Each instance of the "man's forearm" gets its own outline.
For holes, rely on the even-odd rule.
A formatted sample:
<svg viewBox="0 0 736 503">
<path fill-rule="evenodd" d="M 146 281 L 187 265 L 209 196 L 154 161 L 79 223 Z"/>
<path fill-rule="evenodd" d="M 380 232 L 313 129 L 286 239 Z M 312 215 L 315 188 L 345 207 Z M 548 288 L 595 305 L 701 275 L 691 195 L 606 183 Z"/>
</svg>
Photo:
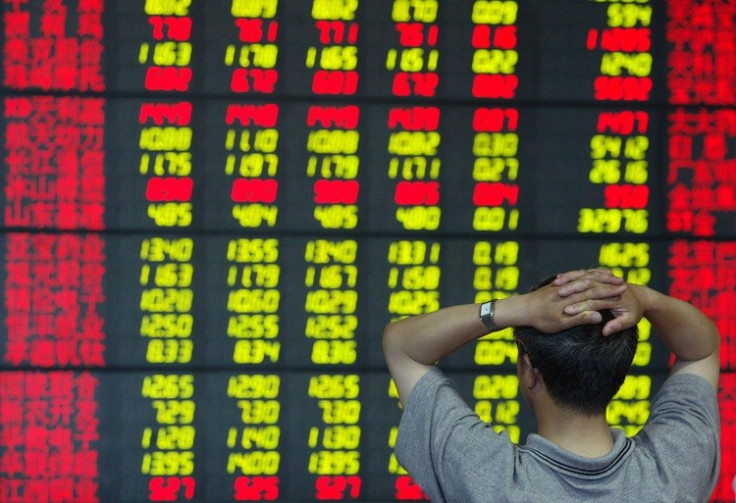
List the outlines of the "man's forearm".
<svg viewBox="0 0 736 503">
<path fill-rule="evenodd" d="M 644 297 L 644 315 L 651 323 L 654 330 L 666 345 L 676 356 L 678 360 L 685 362 L 702 360 L 712 355 L 718 351 L 720 341 L 718 332 L 715 326 L 701 311 L 690 304 L 645 287 L 632 286 L 635 290 L 636 295 Z"/>
</svg>

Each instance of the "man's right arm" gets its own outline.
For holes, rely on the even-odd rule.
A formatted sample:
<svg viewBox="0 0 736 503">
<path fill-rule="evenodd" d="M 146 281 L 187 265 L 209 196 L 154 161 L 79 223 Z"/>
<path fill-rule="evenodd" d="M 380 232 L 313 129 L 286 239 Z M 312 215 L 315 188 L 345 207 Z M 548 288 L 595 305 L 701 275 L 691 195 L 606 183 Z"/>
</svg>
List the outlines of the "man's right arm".
<svg viewBox="0 0 736 503">
<path fill-rule="evenodd" d="M 635 286 L 632 294 L 644 298 L 644 316 L 650 321 L 655 332 L 675 355 L 676 359 L 671 371 L 671 375 L 682 373 L 696 374 L 706 379 L 717 390 L 720 367 L 719 351 L 720 337 L 716 326 L 701 311 L 690 304 L 645 287 Z"/>
<path fill-rule="evenodd" d="M 701 376 L 717 390 L 720 367 L 719 355 L 720 337 L 716 326 L 699 309 L 688 303 L 666 295 L 644 286 L 629 284 L 627 290 L 618 299 L 593 300 L 565 307 L 565 312 L 571 315 L 584 310 L 597 309 L 610 309 L 617 318 L 608 322 L 603 331 L 605 336 L 633 326 L 644 316 L 651 322 L 653 329 L 676 358 L 671 374 L 689 373 Z M 562 297 L 576 292 L 573 281 L 581 271 L 562 274 L 554 282 L 561 286 L 559 292 Z"/>
</svg>

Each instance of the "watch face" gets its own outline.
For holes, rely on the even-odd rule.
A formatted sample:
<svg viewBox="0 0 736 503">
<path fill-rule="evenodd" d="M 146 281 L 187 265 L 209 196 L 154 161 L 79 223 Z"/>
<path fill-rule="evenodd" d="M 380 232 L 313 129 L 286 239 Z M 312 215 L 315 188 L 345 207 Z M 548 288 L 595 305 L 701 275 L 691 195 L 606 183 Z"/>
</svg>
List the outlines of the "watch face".
<svg viewBox="0 0 736 503">
<path fill-rule="evenodd" d="M 485 316 L 490 314 L 491 303 L 489 302 L 482 304 L 481 307 L 480 312 L 481 316 Z"/>
</svg>

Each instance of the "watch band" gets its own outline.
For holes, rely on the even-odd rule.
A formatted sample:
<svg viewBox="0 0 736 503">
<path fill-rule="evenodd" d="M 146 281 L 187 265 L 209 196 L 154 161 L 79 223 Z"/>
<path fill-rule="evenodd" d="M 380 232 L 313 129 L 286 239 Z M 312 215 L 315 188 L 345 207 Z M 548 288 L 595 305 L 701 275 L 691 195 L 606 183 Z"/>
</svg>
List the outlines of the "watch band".
<svg viewBox="0 0 736 503">
<path fill-rule="evenodd" d="M 490 301 L 482 303 L 480 307 L 479 315 L 482 322 L 491 332 L 496 331 L 500 328 L 498 326 L 495 322 L 494 316 L 495 314 L 495 305 L 496 299 Z"/>
</svg>

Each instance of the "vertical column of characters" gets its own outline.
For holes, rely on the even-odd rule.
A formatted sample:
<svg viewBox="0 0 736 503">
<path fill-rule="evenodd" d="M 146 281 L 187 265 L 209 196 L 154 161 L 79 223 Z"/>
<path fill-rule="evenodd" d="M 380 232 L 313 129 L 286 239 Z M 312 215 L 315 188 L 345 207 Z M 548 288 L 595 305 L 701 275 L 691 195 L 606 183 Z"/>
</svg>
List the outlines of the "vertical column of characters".
<svg viewBox="0 0 736 503">
<path fill-rule="evenodd" d="M 439 290 L 441 274 L 440 262 L 441 243 L 437 241 L 407 240 L 399 240 L 389 243 L 387 259 L 390 266 L 387 284 L 390 291 L 388 311 L 392 321 L 407 317 L 435 311 L 440 308 L 440 295 Z M 388 464 L 388 472 L 397 476 L 395 482 L 395 497 L 399 500 L 418 500 L 426 498 L 421 489 L 412 479 L 398 462 L 392 451 Z M 391 449 L 395 448 L 398 426 L 392 426 L 387 443 Z M 395 383 L 391 379 L 388 391 L 389 397 L 398 398 Z"/>
<path fill-rule="evenodd" d="M 357 362 L 357 343 L 355 339 L 358 322 L 356 314 L 358 295 L 356 288 L 358 273 L 356 264 L 358 245 L 356 240 L 337 240 L 315 239 L 307 242 L 304 255 L 306 264 L 305 285 L 308 289 L 305 304 L 306 319 L 305 335 L 312 340 L 311 363 L 328 369 L 333 365 L 351 365 Z M 361 412 L 360 391 L 360 377 L 356 374 L 331 372 L 310 375 L 307 395 L 316 401 L 320 422 L 311 426 L 307 442 L 310 452 L 307 472 L 315 476 L 315 498 L 320 499 L 357 499 L 360 494 L 361 481 L 360 470 L 360 428 L 358 424 Z"/>
<path fill-rule="evenodd" d="M 55 229 L 63 232 L 47 233 L 10 232 L 5 234 L 4 330 L 7 335 L 3 360 L 8 366 L 42 370 L 10 372 L 0 376 L 0 408 L 3 418 L 0 422 L 0 478 L 1 498 L 10 501 L 61 500 L 98 501 L 97 442 L 99 438 L 95 392 L 98 382 L 87 372 L 47 371 L 51 368 L 104 367 L 104 322 L 98 310 L 105 299 L 102 284 L 105 271 L 105 244 L 98 234 L 77 234 L 81 229 L 96 231 L 104 228 L 105 179 L 104 174 L 104 144 L 105 101 L 97 98 L 37 95 L 104 91 L 105 84 L 102 69 L 102 1 L 91 0 L 72 7 L 58 1 L 40 1 L 31 6 L 24 2 L 5 2 L 3 13 L 3 87 L 21 93 L 3 98 L 5 185 L 4 227 L 9 228 Z"/>
<path fill-rule="evenodd" d="M 308 444 L 311 451 L 309 459 L 308 473 L 317 475 L 315 482 L 315 499 L 320 500 L 359 500 L 362 482 L 360 471 L 360 453 L 361 427 L 358 423 L 361 411 L 360 392 L 360 377 L 355 374 L 319 374 L 310 376 L 308 395 L 317 401 L 317 405 L 321 413 L 321 424 L 310 426 Z"/>
<path fill-rule="evenodd" d="M 391 155 L 388 173 L 390 179 L 396 182 L 394 193 L 394 202 L 397 206 L 395 216 L 403 228 L 411 230 L 435 230 L 439 227 L 441 218 L 439 177 L 441 162 L 437 155 L 441 137 L 438 129 L 441 111 L 436 107 L 411 106 L 389 108 L 388 127 L 392 131 L 389 137 L 388 151 Z M 398 97 L 434 97 L 439 79 L 436 70 L 440 53 L 436 48 L 439 30 L 437 24 L 438 2 L 434 0 L 422 0 L 415 2 L 404 0 L 394 0 L 391 13 L 395 28 L 399 35 L 399 47 L 389 49 L 386 58 L 386 69 L 394 72 L 392 94 Z"/>
<path fill-rule="evenodd" d="M 191 238 L 162 237 L 150 237 L 143 240 L 140 247 L 141 270 L 139 278 L 142 289 L 139 303 L 141 312 L 140 335 L 148 339 L 145 359 L 148 364 L 158 366 L 190 363 L 194 348 L 191 339 L 194 321 L 191 311 L 193 296 L 191 285 L 194 271 L 192 264 L 193 242 Z M 143 429 L 141 436 L 141 473 L 149 477 L 149 501 L 191 500 L 195 496 L 194 453 L 195 428 L 193 423 L 195 410 L 194 392 L 195 386 L 193 374 L 173 374 L 157 372 L 142 377 L 141 396 L 150 401 L 154 424 Z"/>
<path fill-rule="evenodd" d="M 393 0 L 392 19 L 399 36 L 399 47 L 390 49 L 387 54 L 386 69 L 394 72 L 392 87 L 392 95 L 399 97 L 417 96 L 422 97 L 435 97 L 439 77 L 436 71 L 440 53 L 436 48 L 439 30 L 436 23 L 438 7 L 438 0 L 411 1 L 407 0 Z"/>
<path fill-rule="evenodd" d="M 277 177 L 279 162 L 278 148 L 279 132 L 277 128 L 279 105 L 271 103 L 247 105 L 232 103 L 227 106 L 225 121 L 228 127 L 225 140 L 225 147 L 228 153 L 224 169 L 227 175 L 233 177 L 231 192 L 232 216 L 243 228 L 273 227 L 277 224 L 278 207 L 275 203 L 278 195 L 278 182 Z M 279 49 L 276 43 L 279 25 L 275 18 L 278 5 L 276 0 L 257 2 L 232 0 L 231 12 L 238 35 L 239 44 L 230 44 L 226 47 L 224 59 L 225 65 L 235 67 L 232 73 L 231 88 L 233 92 L 259 96 L 273 93 L 278 77 L 277 63 Z"/>
<path fill-rule="evenodd" d="M 354 105 L 334 106 L 310 105 L 307 114 L 307 125 L 309 129 L 307 144 L 309 155 L 307 167 L 307 175 L 315 180 L 313 187 L 314 201 L 314 218 L 324 229 L 355 229 L 358 223 L 358 208 L 357 204 L 360 188 L 358 177 L 360 160 L 358 153 L 361 132 L 357 130 L 360 112 L 360 108 Z"/>
<path fill-rule="evenodd" d="M 736 394 L 736 324 L 733 314 L 733 304 L 736 300 L 733 284 L 736 268 L 736 241 L 724 236 L 733 236 L 733 216 L 736 209 L 736 160 L 736 90 L 734 86 L 736 67 L 736 1 L 668 1 L 666 30 L 669 46 L 667 83 L 672 107 L 668 116 L 669 160 L 667 174 L 667 186 L 669 205 L 667 209 L 667 230 L 676 235 L 685 236 L 673 241 L 669 250 L 668 271 L 671 281 L 669 293 L 701 308 L 717 325 L 721 334 L 721 376 L 719 392 L 721 415 L 721 473 L 712 497 L 714 501 L 732 501 L 736 496 L 736 416 L 733 405 Z"/>
<path fill-rule="evenodd" d="M 328 229 L 355 229 L 358 223 L 358 200 L 360 184 L 357 179 L 359 170 L 359 158 L 358 153 L 360 134 L 357 129 L 360 112 L 359 107 L 353 105 L 337 106 L 321 106 L 313 105 L 308 108 L 307 124 L 310 129 L 307 144 L 309 155 L 306 174 L 315 180 L 313 188 L 314 198 L 314 218 L 321 227 Z M 318 35 L 319 45 L 308 47 L 305 64 L 307 68 L 317 68 L 312 79 L 312 92 L 316 95 L 351 96 L 357 92 L 359 76 L 357 71 L 358 55 L 357 45 L 359 26 L 354 20 L 359 0 L 348 0 L 344 2 L 333 2 L 329 0 L 313 0 L 311 13 Z"/>
<path fill-rule="evenodd" d="M 230 152 L 238 152 L 228 154 L 225 167 L 225 174 L 234 177 L 231 189 L 230 196 L 233 203 L 232 216 L 242 228 L 274 227 L 277 223 L 278 207 L 275 203 L 277 198 L 278 188 L 277 176 L 279 160 L 277 151 L 279 135 L 278 129 L 273 127 L 277 125 L 279 108 L 278 104 L 250 105 L 229 104 L 226 113 L 226 122 L 229 127 L 225 141 L 225 148 Z"/>
<path fill-rule="evenodd" d="M 278 0 L 232 0 L 231 7 L 231 14 L 238 32 L 238 38 L 241 45 L 229 44 L 226 49 L 224 63 L 228 66 L 235 66 L 231 79 L 231 91 L 238 93 L 273 93 L 278 79 L 278 72 L 275 68 L 278 57 L 278 47 L 275 43 L 278 33 L 278 21 L 274 20 L 278 6 Z"/>
<path fill-rule="evenodd" d="M 191 360 L 194 349 L 192 334 L 194 323 L 192 312 L 194 268 L 192 262 L 194 243 L 190 237 L 150 236 L 141 241 L 139 252 L 141 267 L 139 283 L 142 287 L 139 304 L 141 315 L 140 335 L 147 339 L 145 362 L 157 366 L 188 364 Z M 166 230 L 187 228 L 191 225 L 193 184 L 191 147 L 193 134 L 191 126 L 192 103 L 184 100 L 153 100 L 140 105 L 138 117 L 141 128 L 139 142 L 141 157 L 138 172 L 146 181 L 147 216 L 155 227 Z M 144 428 L 141 438 L 141 473 L 149 478 L 149 500 L 156 501 L 167 497 L 170 501 L 192 499 L 196 493 L 194 446 L 195 382 L 192 374 L 173 374 L 156 372 L 143 377 L 141 396 L 150 400 L 154 423 Z M 190 0 L 172 2 L 161 0 L 146 0 L 143 6 L 151 32 L 151 39 L 141 43 L 138 54 L 138 63 L 146 66 L 144 90 L 154 92 L 179 93 L 188 91 L 192 77 L 191 63 L 192 51 L 192 20 L 189 14 Z"/>
<path fill-rule="evenodd" d="M 517 290 L 519 277 L 518 258 L 520 248 L 518 241 L 501 241 L 494 243 L 487 241 L 479 241 L 473 247 L 473 262 L 475 266 L 473 281 L 476 303 L 484 302 L 488 300 L 508 297 Z M 476 400 L 474 410 L 482 420 L 492 425 L 495 431 L 507 431 L 512 441 L 519 443 L 521 430 L 517 424 L 517 417 L 521 407 L 518 397 L 518 379 L 515 372 L 504 374 L 492 368 L 483 369 L 483 375 L 475 376 L 473 396 Z M 513 332 L 511 328 L 491 333 L 479 339 L 475 346 L 474 361 L 476 365 L 512 368 L 511 365 L 516 363 L 517 349 L 513 336 Z"/>
<path fill-rule="evenodd" d="M 231 360 L 237 365 L 278 364 L 282 343 L 277 340 L 280 330 L 278 313 L 281 299 L 280 291 L 279 240 L 274 238 L 240 238 L 229 241 L 227 251 L 228 270 L 227 283 L 229 290 L 227 307 L 228 313 L 227 336 L 235 339 Z M 241 411 L 239 424 L 229 427 L 226 445 L 228 450 L 227 473 L 236 475 L 232 485 L 235 500 L 273 500 L 279 497 L 279 471 L 281 458 L 279 453 L 280 431 L 279 421 L 281 405 L 278 399 L 281 376 L 274 374 L 236 374 L 229 377 L 227 396 L 236 400 L 235 404 Z"/>
<path fill-rule="evenodd" d="M 606 234 L 623 232 L 635 235 L 645 233 L 648 228 L 649 189 L 647 185 L 649 170 L 649 112 L 635 107 L 630 109 L 598 112 L 596 130 L 590 141 L 591 168 L 589 172 L 589 182 L 603 187 L 604 208 L 580 208 L 577 231 L 581 233 Z M 607 8 L 607 28 L 591 28 L 587 35 L 587 50 L 602 50 L 600 73 L 594 81 L 594 100 L 602 102 L 645 102 L 649 100 L 652 87 L 651 71 L 652 67 L 651 32 L 652 6 L 645 2 L 636 3 L 610 2 Z M 629 375 L 606 411 L 610 424 L 619 426 L 629 434 L 633 434 L 641 428 L 648 417 L 651 380 L 648 375 Z M 651 276 L 649 265 L 649 244 L 640 242 L 609 242 L 601 245 L 598 264 L 611 269 L 629 282 L 647 285 Z M 633 363 L 633 367 L 644 367 L 649 364 L 651 355 L 650 325 L 644 320 L 640 325 L 640 342 Z"/>
<path fill-rule="evenodd" d="M 0 482 L 2 501 L 98 501 L 98 455 L 95 445 L 99 439 L 95 392 L 99 382 L 87 371 L 77 373 L 62 371 L 46 372 L 5 372 L 0 375 L 0 409 L 2 413 L 3 436 L 2 475 Z"/>
<path fill-rule="evenodd" d="M 648 179 L 649 113 L 644 110 L 631 110 L 598 113 L 597 134 L 590 139 L 590 151 L 592 166 L 589 175 L 590 183 L 603 185 L 604 208 L 580 208 L 577 232 L 601 234 L 623 232 L 642 235 L 648 228 L 649 187 L 645 185 Z M 587 46 L 589 50 L 602 49 L 600 72 L 594 83 L 594 100 L 602 102 L 645 102 L 649 100 L 652 87 L 651 29 L 652 7 L 644 2 L 635 4 L 612 2 L 607 7 L 607 28 L 600 30 L 593 28 L 588 31 Z M 639 264 L 643 269 L 634 273 L 645 284 L 648 280 L 648 264 Z"/>
<path fill-rule="evenodd" d="M 359 0 L 313 0 L 311 14 L 319 35 L 319 46 L 308 46 L 305 64 L 307 68 L 316 68 L 312 81 L 312 92 L 317 95 L 350 96 L 357 92 L 359 74 L 357 70 L 358 56 L 358 49 L 356 45 L 358 38 L 359 24 L 354 21 L 359 4 Z"/>
<path fill-rule="evenodd" d="M 474 74 L 471 92 L 474 98 L 503 99 L 514 98 L 518 87 L 518 77 L 515 73 L 518 60 L 516 23 L 519 4 L 514 0 L 500 1 L 474 0 L 472 14 L 473 29 L 472 42 L 474 50 L 472 62 L 472 70 Z"/>
<path fill-rule="evenodd" d="M 278 499 L 280 492 L 280 481 L 279 472 L 281 457 L 278 449 L 281 436 L 281 430 L 278 424 L 281 411 L 281 403 L 278 399 L 282 377 L 276 374 L 237 374 L 229 377 L 227 391 L 227 396 L 233 400 L 240 411 L 241 424 L 228 428 L 226 445 L 228 450 L 227 465 L 227 474 L 237 474 L 233 482 L 233 500 L 238 501 L 272 501 Z"/>
<path fill-rule="evenodd" d="M 441 160 L 438 156 L 438 151 L 441 141 L 441 134 L 437 131 L 440 118 L 440 110 L 436 107 L 395 107 L 390 109 L 387 124 L 391 132 L 387 149 L 391 156 L 388 169 L 389 180 L 397 180 L 394 191 L 394 201 L 397 206 L 395 214 L 396 221 L 406 230 L 438 230 L 441 221 L 440 194 L 440 176 Z"/>
</svg>

